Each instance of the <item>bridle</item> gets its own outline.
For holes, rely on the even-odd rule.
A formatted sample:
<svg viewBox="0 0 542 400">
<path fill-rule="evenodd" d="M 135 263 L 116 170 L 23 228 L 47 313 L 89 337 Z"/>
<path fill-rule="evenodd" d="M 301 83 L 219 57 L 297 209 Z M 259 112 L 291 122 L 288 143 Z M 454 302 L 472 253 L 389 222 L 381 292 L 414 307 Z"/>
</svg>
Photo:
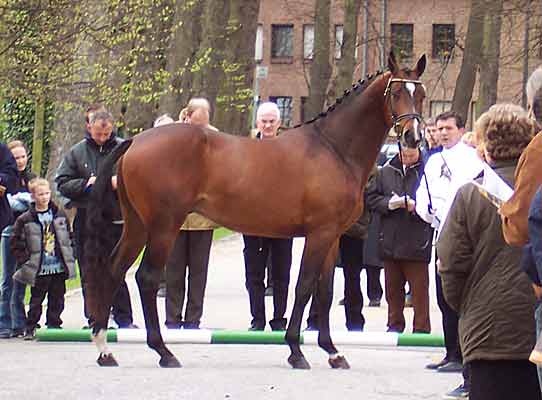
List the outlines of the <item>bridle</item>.
<svg viewBox="0 0 542 400">
<path fill-rule="evenodd" d="M 393 104 L 391 100 L 391 87 L 392 83 L 411 83 L 415 85 L 421 85 L 425 88 L 423 84 L 420 80 L 416 80 L 397 78 L 389 78 L 384 94 L 385 101 L 388 102 L 389 106 L 392 116 L 392 120 L 393 128 L 397 135 L 398 141 L 400 140 L 403 134 L 403 128 L 400 124 L 401 121 L 406 120 L 417 120 L 420 124 L 423 123 L 423 118 L 420 114 L 416 113 L 406 113 L 398 115 L 397 116 L 393 108 Z"/>
<path fill-rule="evenodd" d="M 392 83 L 411 83 L 415 85 L 421 85 L 425 90 L 425 87 L 420 80 L 416 80 L 397 78 L 389 78 L 384 94 L 385 102 L 387 101 L 392 115 L 392 123 L 394 132 L 397 134 L 397 140 L 401 165 L 403 165 L 403 162 L 401 152 L 402 150 L 401 141 L 404 131 L 404 127 L 399 123 L 404 120 L 417 120 L 421 125 L 423 122 L 423 117 L 417 113 L 405 113 L 397 116 L 393 108 L 393 104 L 391 100 L 391 87 Z M 404 191 L 405 210 L 408 209 L 407 193 Z M 428 207 L 432 209 L 432 201 L 428 186 L 427 187 L 429 198 L 429 203 Z M 428 184 L 424 170 L 425 183 Z"/>
</svg>

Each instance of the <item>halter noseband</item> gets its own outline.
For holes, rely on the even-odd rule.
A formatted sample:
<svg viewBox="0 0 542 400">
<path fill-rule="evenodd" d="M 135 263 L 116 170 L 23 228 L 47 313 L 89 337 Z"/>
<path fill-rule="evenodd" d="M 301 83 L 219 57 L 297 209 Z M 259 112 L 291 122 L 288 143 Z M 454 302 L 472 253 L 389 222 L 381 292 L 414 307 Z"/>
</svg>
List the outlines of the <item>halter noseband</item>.
<svg viewBox="0 0 542 400">
<path fill-rule="evenodd" d="M 392 116 L 392 122 L 394 131 L 397 133 L 398 140 L 402 137 L 403 133 L 403 127 L 399 124 L 402 120 L 415 119 L 422 123 L 423 119 L 421 115 L 417 113 L 408 113 L 400 114 L 398 117 L 393 109 L 393 104 L 389 95 L 391 92 L 391 87 L 392 83 L 412 83 L 416 85 L 421 85 L 424 87 L 423 83 L 419 80 L 414 80 L 398 78 L 389 78 L 384 94 L 384 97 L 389 103 L 390 108 Z"/>
</svg>

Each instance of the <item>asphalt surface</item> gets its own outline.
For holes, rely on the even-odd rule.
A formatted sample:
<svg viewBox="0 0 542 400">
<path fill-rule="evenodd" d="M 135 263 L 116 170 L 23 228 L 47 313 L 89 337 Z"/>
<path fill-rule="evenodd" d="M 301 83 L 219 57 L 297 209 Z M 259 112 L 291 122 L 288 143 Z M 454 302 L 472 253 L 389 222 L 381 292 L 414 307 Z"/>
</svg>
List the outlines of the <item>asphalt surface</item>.
<svg viewBox="0 0 542 400">
<path fill-rule="evenodd" d="M 326 353 L 317 347 L 307 345 L 302 348 L 313 369 L 306 371 L 292 370 L 286 362 L 289 352 L 288 346 L 272 345 L 171 345 L 170 348 L 182 363 L 183 368 L 169 370 L 158 367 L 158 356 L 144 344 L 110 344 L 111 349 L 120 364 L 119 368 L 99 368 L 95 362 L 97 351 L 91 343 L 59 343 L 25 342 L 20 339 L 0 340 L 0 399 L 56 399 L 234 399 L 238 400 L 261 399 L 441 399 L 444 393 L 454 388 L 460 381 L 460 375 L 438 373 L 424 369 L 424 365 L 443 356 L 443 350 L 436 348 L 374 348 L 354 346 L 343 346 L 339 349 L 347 358 L 352 368 L 348 370 L 333 370 L 328 367 Z M 214 243 L 212 249 L 206 299 L 202 327 L 245 330 L 250 324 L 248 297 L 244 285 L 244 269 L 242 253 L 242 238 L 237 234 Z M 81 328 L 84 324 L 81 293 L 77 290 L 68 294 L 63 318 L 65 328 Z M 331 312 L 332 331 L 345 330 L 343 308 L 338 304 L 343 288 L 342 271 L 336 270 L 334 303 Z M 385 332 L 387 310 L 384 298 L 380 308 L 364 308 L 367 332 Z M 293 290 L 299 267 L 303 240 L 294 240 L 294 257 L 289 304 L 293 303 Z M 129 280 L 136 323 L 143 328 L 143 319 L 132 269 Z M 434 334 L 443 332 L 432 285 L 431 290 L 431 320 Z M 412 324 L 412 310 L 406 309 L 408 331 Z M 159 299 L 158 306 L 164 321 L 164 299 Z M 272 300 L 268 297 L 267 305 L 272 308 Z M 365 285 L 365 273 L 362 278 Z"/>
</svg>

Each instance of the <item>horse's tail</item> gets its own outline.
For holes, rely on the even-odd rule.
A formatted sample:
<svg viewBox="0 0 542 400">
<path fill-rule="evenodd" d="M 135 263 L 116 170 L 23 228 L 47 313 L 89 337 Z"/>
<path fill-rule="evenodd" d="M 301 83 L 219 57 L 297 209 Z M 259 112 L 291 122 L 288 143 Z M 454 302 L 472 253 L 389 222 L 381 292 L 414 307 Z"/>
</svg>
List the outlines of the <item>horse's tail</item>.
<svg viewBox="0 0 542 400">
<path fill-rule="evenodd" d="M 117 145 L 104 159 L 98 169 L 96 180 L 92 186 L 86 211 L 87 213 L 87 238 L 85 242 L 85 257 L 89 269 L 102 270 L 110 264 L 109 257 L 117 241 L 119 240 L 122 227 L 121 221 L 122 217 L 116 192 L 112 189 L 111 180 L 115 170 L 115 165 L 119 159 L 128 149 L 132 143 L 132 139 L 128 139 Z"/>
</svg>

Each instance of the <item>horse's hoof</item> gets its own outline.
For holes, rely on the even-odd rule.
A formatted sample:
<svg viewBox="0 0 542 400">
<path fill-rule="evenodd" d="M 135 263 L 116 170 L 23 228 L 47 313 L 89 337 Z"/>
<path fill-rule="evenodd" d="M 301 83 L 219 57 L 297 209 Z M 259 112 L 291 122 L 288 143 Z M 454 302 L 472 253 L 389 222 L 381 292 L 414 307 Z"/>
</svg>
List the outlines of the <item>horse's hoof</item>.
<svg viewBox="0 0 542 400">
<path fill-rule="evenodd" d="M 181 366 L 180 362 L 179 362 L 175 356 L 170 356 L 172 357 L 162 357 L 159 362 L 160 367 L 165 368 L 180 368 Z"/>
<path fill-rule="evenodd" d="M 112 354 L 100 354 L 100 355 L 97 360 L 97 364 L 102 367 L 117 367 L 118 365 L 117 361 L 115 359 Z"/>
<path fill-rule="evenodd" d="M 290 355 L 288 358 L 288 363 L 295 369 L 304 369 L 306 370 L 311 369 L 310 365 L 304 357 L 302 356 L 299 357 L 297 356 Z"/>
<path fill-rule="evenodd" d="M 345 357 L 341 355 L 331 358 L 329 358 L 328 361 L 329 365 L 334 369 L 350 369 L 350 366 Z"/>
</svg>

